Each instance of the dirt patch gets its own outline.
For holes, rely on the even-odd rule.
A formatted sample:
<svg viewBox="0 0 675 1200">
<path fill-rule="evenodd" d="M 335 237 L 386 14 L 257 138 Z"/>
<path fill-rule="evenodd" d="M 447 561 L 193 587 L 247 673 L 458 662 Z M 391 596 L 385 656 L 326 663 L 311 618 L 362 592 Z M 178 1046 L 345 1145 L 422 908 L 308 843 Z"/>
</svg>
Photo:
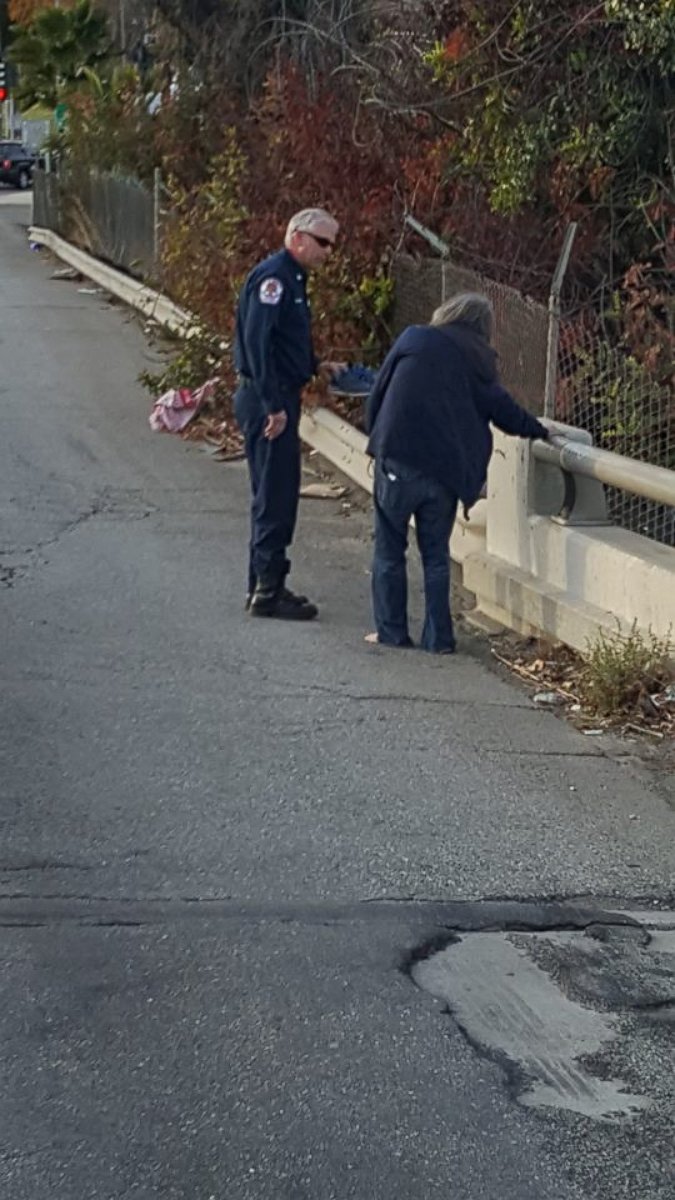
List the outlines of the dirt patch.
<svg viewBox="0 0 675 1200">
<path fill-rule="evenodd" d="M 567 719 L 587 736 L 608 732 L 639 739 L 663 750 L 662 759 L 675 770 L 675 692 L 672 684 L 653 692 L 637 685 L 628 705 L 609 715 L 601 715 L 586 704 L 584 698 L 587 663 L 581 655 L 563 644 L 552 644 L 537 638 L 523 638 L 513 634 L 505 633 L 490 641 L 490 652 L 494 662 L 520 680 L 531 693 L 533 701 L 540 706 L 551 709 Z"/>
</svg>

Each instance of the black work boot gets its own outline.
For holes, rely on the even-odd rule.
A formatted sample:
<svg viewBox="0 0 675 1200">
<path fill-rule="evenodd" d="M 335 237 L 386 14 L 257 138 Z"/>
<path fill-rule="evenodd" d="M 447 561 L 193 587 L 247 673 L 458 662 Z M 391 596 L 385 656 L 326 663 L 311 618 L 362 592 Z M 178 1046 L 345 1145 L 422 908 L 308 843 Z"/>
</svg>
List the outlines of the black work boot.
<svg viewBox="0 0 675 1200">
<path fill-rule="evenodd" d="M 290 602 L 294 602 L 298 604 L 303 605 L 310 603 L 307 597 L 303 595 L 297 595 L 285 587 L 282 590 L 281 595 Z M 250 609 L 254 593 L 252 592 L 247 592 L 245 600 L 245 611 L 249 611 Z"/>
<path fill-rule="evenodd" d="M 283 573 L 280 582 L 282 597 L 289 602 L 294 602 L 301 605 L 311 604 L 307 596 L 293 593 L 284 583 L 291 569 L 291 561 L 287 558 L 284 564 Z"/>
<path fill-rule="evenodd" d="M 295 596 L 277 582 L 259 579 L 252 597 L 249 609 L 249 615 L 259 617 L 275 617 L 279 619 L 296 620 L 311 620 L 318 615 L 318 608 L 305 598 Z"/>
</svg>

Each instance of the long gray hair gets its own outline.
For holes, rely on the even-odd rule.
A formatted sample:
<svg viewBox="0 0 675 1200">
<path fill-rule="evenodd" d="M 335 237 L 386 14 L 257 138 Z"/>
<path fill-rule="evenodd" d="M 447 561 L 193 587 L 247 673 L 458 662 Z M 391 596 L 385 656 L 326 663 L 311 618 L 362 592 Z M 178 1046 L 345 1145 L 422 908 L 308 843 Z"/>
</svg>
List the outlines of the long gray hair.
<svg viewBox="0 0 675 1200">
<path fill-rule="evenodd" d="M 491 340 L 493 324 L 493 308 L 489 299 L 484 294 L 467 292 L 458 294 L 443 303 L 433 312 L 430 323 L 433 326 L 442 326 L 460 322 L 472 328 L 489 342 Z"/>
</svg>

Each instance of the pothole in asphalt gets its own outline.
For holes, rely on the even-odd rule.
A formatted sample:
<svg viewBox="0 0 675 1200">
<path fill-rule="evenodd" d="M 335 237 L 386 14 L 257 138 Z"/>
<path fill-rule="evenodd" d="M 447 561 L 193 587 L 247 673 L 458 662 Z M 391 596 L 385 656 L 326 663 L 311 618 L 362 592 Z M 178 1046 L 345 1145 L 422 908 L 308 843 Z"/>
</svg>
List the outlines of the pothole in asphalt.
<svg viewBox="0 0 675 1200">
<path fill-rule="evenodd" d="M 475 1049 L 498 1063 L 518 1101 L 526 1106 L 564 1109 L 598 1120 L 626 1119 L 650 1108 L 659 1085 L 656 1074 L 672 1080 L 675 1067 L 672 1033 L 675 1028 L 675 912 L 625 912 L 592 914 L 581 928 L 577 913 L 567 929 L 560 920 L 561 908 L 556 905 L 557 926 L 553 926 L 542 905 L 541 920 L 520 921 L 510 903 L 511 926 L 471 929 L 446 935 L 444 948 L 431 944 L 412 956 L 409 971 L 416 985 L 447 1005 L 447 1011 Z M 651 1038 L 666 1040 L 651 1053 L 644 1048 Z"/>
</svg>

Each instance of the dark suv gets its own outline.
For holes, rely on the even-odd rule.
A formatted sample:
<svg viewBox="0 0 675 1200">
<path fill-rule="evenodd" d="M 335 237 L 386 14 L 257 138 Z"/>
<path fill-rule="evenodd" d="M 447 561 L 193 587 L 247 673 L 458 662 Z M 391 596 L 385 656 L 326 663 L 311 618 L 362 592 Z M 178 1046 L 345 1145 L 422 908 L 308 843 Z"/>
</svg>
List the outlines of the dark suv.
<svg viewBox="0 0 675 1200">
<path fill-rule="evenodd" d="M 37 158 L 30 149 L 20 143 L 4 141 L 0 141 L 0 183 L 11 184 L 23 190 L 31 186 L 32 180 L 32 173 Z"/>
</svg>

